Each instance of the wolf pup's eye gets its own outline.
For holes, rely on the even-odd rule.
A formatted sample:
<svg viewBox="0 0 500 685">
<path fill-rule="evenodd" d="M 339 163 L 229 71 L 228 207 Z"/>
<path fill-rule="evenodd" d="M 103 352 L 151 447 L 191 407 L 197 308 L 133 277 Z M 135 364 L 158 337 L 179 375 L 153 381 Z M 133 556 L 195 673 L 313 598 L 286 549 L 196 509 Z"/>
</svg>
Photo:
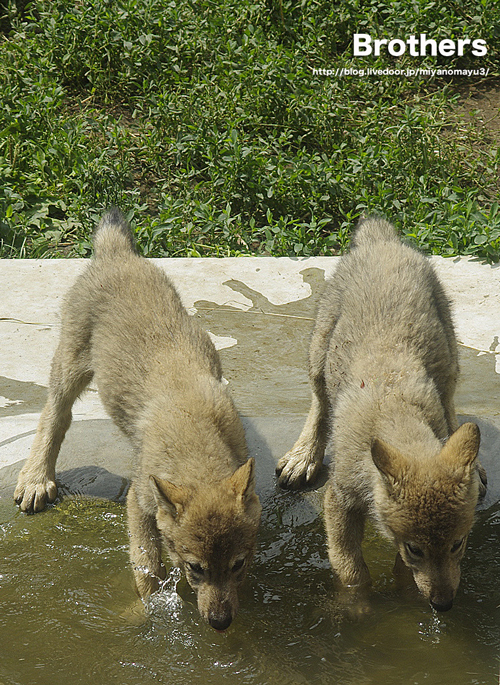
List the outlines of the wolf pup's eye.
<svg viewBox="0 0 500 685">
<path fill-rule="evenodd" d="M 452 545 L 451 549 L 451 553 L 456 553 L 460 550 L 463 545 L 465 541 L 465 537 L 457 541 Z"/>
<path fill-rule="evenodd" d="M 410 556 L 418 558 L 422 558 L 424 557 L 424 553 L 422 549 L 412 543 L 405 543 L 405 547 Z"/>
<path fill-rule="evenodd" d="M 245 559 L 238 559 L 234 564 L 232 568 L 232 572 L 236 573 L 237 572 L 243 568 L 245 561 Z"/>
<path fill-rule="evenodd" d="M 204 570 L 200 564 L 199 563 L 195 563 L 187 562 L 187 565 L 192 573 L 193 573 L 200 576 L 204 574 Z"/>
</svg>

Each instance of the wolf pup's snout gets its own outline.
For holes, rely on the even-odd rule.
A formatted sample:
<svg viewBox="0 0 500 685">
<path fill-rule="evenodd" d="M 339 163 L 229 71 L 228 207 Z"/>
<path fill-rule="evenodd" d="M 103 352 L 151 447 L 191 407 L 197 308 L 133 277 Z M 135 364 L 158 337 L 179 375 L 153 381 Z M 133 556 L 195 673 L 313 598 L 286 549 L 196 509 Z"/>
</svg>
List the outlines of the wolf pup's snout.
<svg viewBox="0 0 500 685">
<path fill-rule="evenodd" d="M 433 609 L 439 612 L 445 612 L 451 609 L 453 605 L 453 599 L 444 600 L 440 598 L 436 600 L 432 599 L 431 598 L 430 603 Z"/>
<path fill-rule="evenodd" d="M 209 612 L 208 621 L 211 627 L 220 632 L 224 632 L 228 628 L 232 622 L 232 618 L 231 605 L 228 603 L 224 603 L 216 610 Z"/>
</svg>

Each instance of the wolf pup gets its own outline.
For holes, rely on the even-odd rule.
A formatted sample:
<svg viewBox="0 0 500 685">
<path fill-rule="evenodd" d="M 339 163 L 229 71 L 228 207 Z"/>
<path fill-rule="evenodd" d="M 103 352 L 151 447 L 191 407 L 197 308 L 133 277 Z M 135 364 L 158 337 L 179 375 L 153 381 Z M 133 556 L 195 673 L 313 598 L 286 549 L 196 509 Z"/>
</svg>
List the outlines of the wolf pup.
<svg viewBox="0 0 500 685">
<path fill-rule="evenodd" d="M 329 556 L 335 574 L 343 587 L 365 587 L 371 579 L 361 549 L 366 515 L 372 516 L 382 533 L 394 542 L 398 551 L 396 567 L 409 568 L 420 591 L 437 611 L 450 610 L 459 584 L 460 567 L 478 498 L 486 490 L 486 474 L 478 462 L 479 428 L 471 422 L 458 426 L 453 399 L 458 373 L 457 347 L 448 300 L 427 258 L 400 242 L 393 227 L 383 220 L 371 218 L 361 222 L 355 234 L 351 254 L 343 257 L 321 300 L 310 348 L 310 377 L 313 389 L 312 405 L 304 428 L 294 447 L 278 462 L 279 485 L 293 489 L 314 480 L 322 462 L 327 441 L 331 439 L 333 461 L 325 499 L 325 517 Z"/>
<path fill-rule="evenodd" d="M 156 591 L 167 574 L 160 555 L 163 542 L 174 564 L 182 568 L 196 593 L 199 611 L 215 630 L 224 630 L 230 625 L 238 610 L 237 590 L 253 557 L 261 510 L 254 483 L 254 459 L 248 459 L 243 427 L 222 378 L 220 359 L 208 334 L 186 312 L 175 289 L 163 272 L 137 254 L 131 231 L 118 209 L 109 211 L 100 222 L 94 241 L 95 257 L 70 290 L 63 307 L 61 337 L 52 364 L 47 404 L 43 410 L 29 458 L 20 472 L 14 497 L 24 512 L 38 511 L 56 498 L 55 465 L 59 450 L 72 418 L 71 409 L 76 398 L 94 378 L 105 409 L 131 442 L 137 459 L 137 471 L 128 493 L 127 504 L 131 559 L 138 593 L 144 598 Z"/>
</svg>

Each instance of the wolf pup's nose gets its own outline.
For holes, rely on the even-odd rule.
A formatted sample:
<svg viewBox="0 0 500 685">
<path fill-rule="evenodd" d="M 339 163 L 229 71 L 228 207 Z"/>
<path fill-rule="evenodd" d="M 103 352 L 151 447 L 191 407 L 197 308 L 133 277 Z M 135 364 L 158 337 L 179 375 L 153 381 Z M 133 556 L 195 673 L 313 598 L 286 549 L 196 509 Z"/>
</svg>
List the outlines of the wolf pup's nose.
<svg viewBox="0 0 500 685">
<path fill-rule="evenodd" d="M 431 600 L 430 603 L 433 609 L 434 609 L 439 612 L 442 612 L 447 611 L 451 609 L 453 605 L 453 601 L 452 599 L 450 600 L 445 602 L 439 601 L 435 601 Z"/>
<path fill-rule="evenodd" d="M 220 617 L 212 615 L 209 615 L 209 624 L 216 630 L 220 632 L 224 631 L 228 628 L 232 621 L 231 615 L 224 616 Z"/>
</svg>

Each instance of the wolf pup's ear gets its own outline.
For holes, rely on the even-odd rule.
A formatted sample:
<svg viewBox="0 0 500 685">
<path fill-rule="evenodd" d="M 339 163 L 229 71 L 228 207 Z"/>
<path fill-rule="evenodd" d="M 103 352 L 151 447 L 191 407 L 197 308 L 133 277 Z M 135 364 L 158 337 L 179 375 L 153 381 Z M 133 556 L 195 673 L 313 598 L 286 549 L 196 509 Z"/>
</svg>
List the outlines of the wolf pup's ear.
<svg viewBox="0 0 500 685">
<path fill-rule="evenodd" d="M 181 514 L 184 510 L 186 504 L 190 494 L 186 490 L 186 489 L 175 485 L 166 480 L 161 479 L 151 475 L 150 480 L 151 487 L 158 507 L 166 513 L 174 518 Z"/>
<path fill-rule="evenodd" d="M 457 469 L 465 469 L 472 466 L 478 454 L 480 443 L 480 431 L 478 426 L 473 423 L 469 422 L 461 425 L 449 438 L 439 454 L 439 459 L 451 467 Z"/>
<path fill-rule="evenodd" d="M 242 466 L 238 468 L 228 480 L 230 485 L 236 493 L 238 495 L 244 500 L 249 495 L 254 493 L 255 483 L 254 478 L 255 462 L 254 458 L 249 458 Z"/>
<path fill-rule="evenodd" d="M 406 461 L 403 455 L 400 451 L 381 440 L 374 438 L 371 445 L 371 453 L 373 461 L 375 465 L 389 484 L 394 485 L 402 476 L 405 470 Z"/>
</svg>

